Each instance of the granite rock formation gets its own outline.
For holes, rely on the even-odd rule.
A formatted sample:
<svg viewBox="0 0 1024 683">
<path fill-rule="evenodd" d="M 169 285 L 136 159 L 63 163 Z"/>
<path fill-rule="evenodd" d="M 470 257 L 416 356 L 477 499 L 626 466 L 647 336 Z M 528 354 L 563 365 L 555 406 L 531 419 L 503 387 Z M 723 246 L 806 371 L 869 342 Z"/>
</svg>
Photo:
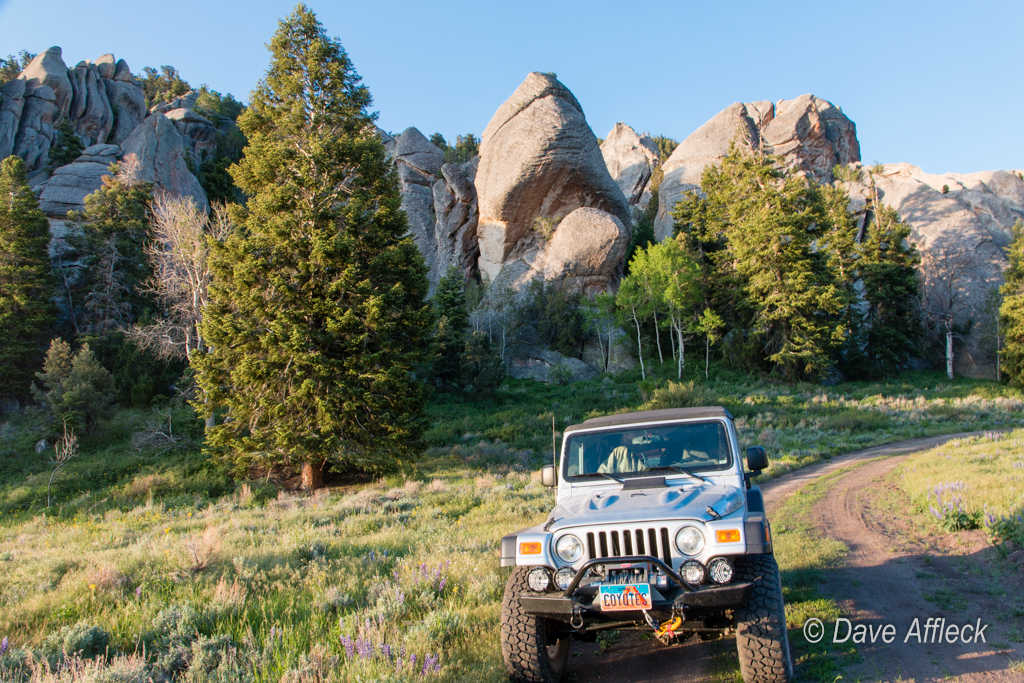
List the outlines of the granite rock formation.
<svg viewBox="0 0 1024 683">
<path fill-rule="evenodd" d="M 156 189 L 191 195 L 202 206 L 208 205 L 205 192 L 187 166 L 197 167 L 202 155 L 214 150 L 219 129 L 192 109 L 199 94 L 195 91 L 156 108 L 167 113 L 168 126 L 147 119 L 146 100 L 141 84 L 132 77 L 128 64 L 107 53 L 94 61 L 84 60 L 69 69 L 63 60 L 61 48 L 53 47 L 36 56 L 17 78 L 0 88 L 0 159 L 15 153 L 26 162 L 32 187 L 40 194 L 43 210 L 53 219 L 61 219 L 69 209 L 82 210 L 85 196 L 99 187 L 109 165 L 128 153 L 135 153 L 141 163 L 140 176 L 155 183 Z M 47 167 L 57 125 L 66 120 L 88 149 L 85 157 L 50 173 Z M 178 137 L 165 135 L 169 127 Z"/>
<path fill-rule="evenodd" d="M 642 211 L 646 208 L 651 198 L 650 183 L 653 171 L 660 165 L 660 156 L 657 146 L 649 136 L 639 136 L 633 128 L 619 121 L 601 145 L 601 151 L 607 168 L 611 176 L 619 186 L 630 205 Z"/>
<path fill-rule="evenodd" d="M 1008 264 L 1005 249 L 1012 239 L 1012 226 L 1017 221 L 1024 221 L 1024 174 L 1020 171 L 991 171 L 968 174 L 930 174 L 905 162 L 868 168 L 852 163 L 844 181 L 838 181 L 851 196 L 850 208 L 856 215 L 860 229 L 865 231 L 872 204 L 876 201 L 894 209 L 912 228 L 911 240 L 920 252 L 925 313 L 933 320 L 944 314 L 952 315 L 955 323 L 971 330 L 955 357 L 955 370 L 969 376 L 991 376 L 994 370 L 995 348 L 985 348 L 976 328 L 984 315 L 986 297 L 1003 282 L 1003 273 Z"/>
<path fill-rule="evenodd" d="M 480 213 L 477 232 L 480 251 L 479 264 L 481 275 L 493 282 L 501 282 L 519 290 L 536 277 L 544 277 L 550 245 L 564 219 L 579 208 L 589 208 L 618 220 L 625 230 L 626 243 L 631 224 L 629 205 L 621 190 L 609 174 L 596 139 L 575 96 L 551 74 L 531 73 L 493 116 L 481 139 L 479 165 L 475 177 Z M 589 289 L 613 289 L 622 271 L 621 255 L 618 263 L 609 263 L 593 270 L 613 274 L 603 281 L 588 280 Z M 618 246 L 608 251 L 609 259 L 619 253 Z M 559 253 L 559 260 L 571 260 L 571 254 Z"/>
<path fill-rule="evenodd" d="M 855 124 L 831 103 L 808 94 L 791 100 L 735 103 L 720 112 L 682 142 L 663 165 L 664 177 L 659 188 L 659 206 L 654 229 L 659 240 L 672 235 L 671 210 L 687 191 L 699 189 L 703 169 L 727 155 L 732 144 L 748 149 L 758 149 L 781 156 L 789 167 L 822 182 L 831 182 L 833 166 L 861 161 Z"/>
<path fill-rule="evenodd" d="M 109 166 L 117 161 L 121 149 L 116 145 L 101 144 L 88 147 L 75 162 L 56 169 L 53 175 L 45 185 L 40 196 L 40 209 L 49 216 L 65 216 L 68 211 L 84 211 L 84 198 L 102 187 L 102 178 L 110 175 Z"/>
</svg>

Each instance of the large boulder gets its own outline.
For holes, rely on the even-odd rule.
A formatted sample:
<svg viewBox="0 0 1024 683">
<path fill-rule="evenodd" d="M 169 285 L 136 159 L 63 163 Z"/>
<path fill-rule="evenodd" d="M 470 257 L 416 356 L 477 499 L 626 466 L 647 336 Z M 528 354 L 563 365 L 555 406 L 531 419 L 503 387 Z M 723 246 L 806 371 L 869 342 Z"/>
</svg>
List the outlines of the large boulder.
<svg viewBox="0 0 1024 683">
<path fill-rule="evenodd" d="M 600 375 L 600 369 L 594 365 L 575 358 L 568 357 L 540 346 L 525 344 L 512 345 L 506 364 L 508 374 L 515 379 L 532 379 L 542 383 L 571 382 L 593 379 Z"/>
<path fill-rule="evenodd" d="M 609 174 L 595 136 L 587 123 L 581 106 L 569 90 L 551 74 L 531 73 L 513 94 L 495 113 L 482 135 L 479 165 L 475 176 L 480 212 L 477 234 L 480 248 L 479 267 L 482 275 L 493 282 L 500 281 L 520 290 L 532 279 L 543 275 L 544 253 L 557 225 L 572 212 L 582 207 L 591 207 L 612 215 L 624 226 L 631 225 L 629 205 L 619 187 Z M 610 265 L 617 274 L 605 286 L 613 286 L 623 267 L 620 263 Z"/>
<path fill-rule="evenodd" d="M 115 145 L 100 144 L 85 149 L 83 155 L 70 164 L 57 168 L 44 187 L 40 196 L 40 208 L 48 217 L 63 218 L 70 211 L 83 211 L 85 197 L 102 187 L 102 178 L 110 175 L 109 166 L 117 161 L 120 148 Z"/>
<path fill-rule="evenodd" d="M 208 197 L 197 178 L 190 172 L 187 159 L 191 153 L 189 140 L 180 134 L 171 121 L 161 113 L 153 113 L 143 121 L 121 145 L 124 156 L 135 155 L 139 165 L 139 180 L 153 182 L 156 188 L 178 195 L 192 197 L 201 209 L 209 210 Z"/>
<path fill-rule="evenodd" d="M 833 166 L 861 161 L 855 124 L 831 103 L 811 95 L 803 95 L 793 100 L 781 100 L 776 104 L 766 101 L 733 104 L 720 112 L 682 142 L 663 165 L 664 177 L 659 187 L 659 205 L 655 228 L 657 238 L 661 240 L 671 236 L 673 229 L 672 209 L 688 190 L 699 190 L 702 173 L 708 165 L 717 163 L 728 154 L 733 143 L 743 150 L 758 149 L 766 153 L 780 155 L 789 167 L 822 182 L 831 182 Z"/>
<path fill-rule="evenodd" d="M 619 121 L 600 146 L 602 155 L 610 175 L 620 188 L 630 205 L 641 210 L 645 209 L 651 197 L 649 186 L 652 173 L 660 163 L 660 156 L 657 146 L 649 136 L 639 136 L 633 128 Z"/>
<path fill-rule="evenodd" d="M 621 267 L 630 238 L 629 229 L 615 216 L 595 208 L 583 207 L 575 210 L 560 222 L 544 252 L 543 274 L 546 280 L 565 280 L 571 278 L 586 291 L 605 291 L 621 274 Z"/>
<path fill-rule="evenodd" d="M 27 95 L 32 95 L 35 88 L 42 86 L 47 86 L 52 90 L 59 117 L 67 117 L 74 92 L 69 77 L 67 67 L 62 58 L 62 51 L 60 47 L 54 46 L 36 56 L 18 77 L 26 81 Z"/>
<path fill-rule="evenodd" d="M 215 125 L 209 120 L 191 109 L 178 108 L 168 111 L 165 115 L 175 126 L 182 135 L 190 140 L 193 153 L 200 159 L 213 154 L 216 148 L 218 131 Z"/>
</svg>

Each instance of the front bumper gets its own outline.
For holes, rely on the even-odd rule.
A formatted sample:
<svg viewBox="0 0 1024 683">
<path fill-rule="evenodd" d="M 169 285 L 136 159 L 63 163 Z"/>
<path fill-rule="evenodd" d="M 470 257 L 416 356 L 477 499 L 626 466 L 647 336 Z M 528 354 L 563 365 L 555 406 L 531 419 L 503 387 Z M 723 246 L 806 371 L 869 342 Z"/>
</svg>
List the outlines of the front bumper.
<svg viewBox="0 0 1024 683">
<path fill-rule="evenodd" d="M 669 588 L 660 590 L 652 586 L 652 608 L 650 613 L 682 616 L 687 619 L 701 614 L 714 613 L 737 608 L 746 603 L 753 589 L 753 583 L 735 583 L 723 585 L 694 586 L 685 582 L 682 578 L 660 559 L 650 556 L 633 556 L 591 560 L 582 566 L 566 590 L 561 594 L 522 594 L 519 600 L 525 612 L 532 615 L 570 623 L 577 628 L 589 623 L 600 622 L 644 621 L 644 611 L 623 611 L 605 612 L 597 605 L 593 595 L 587 595 L 578 590 L 579 585 L 590 569 L 599 565 L 615 565 L 623 563 L 645 563 L 658 567 L 670 580 Z"/>
</svg>

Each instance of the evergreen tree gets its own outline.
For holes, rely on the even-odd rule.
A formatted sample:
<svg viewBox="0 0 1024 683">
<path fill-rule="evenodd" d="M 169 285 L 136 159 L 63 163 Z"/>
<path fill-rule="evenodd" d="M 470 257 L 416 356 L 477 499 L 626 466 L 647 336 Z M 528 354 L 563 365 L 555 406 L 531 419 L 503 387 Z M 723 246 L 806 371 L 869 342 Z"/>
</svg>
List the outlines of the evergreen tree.
<svg viewBox="0 0 1024 683">
<path fill-rule="evenodd" d="M 68 214 L 77 228 L 77 236 L 69 239 L 69 243 L 79 255 L 83 273 L 81 281 L 67 292 L 69 308 L 72 312 L 73 332 L 79 342 L 88 342 L 101 365 L 111 370 L 120 401 L 144 408 L 155 393 L 167 393 L 181 374 L 184 365 L 177 363 L 166 363 L 128 341 L 123 332 L 133 323 L 146 323 L 157 315 L 158 304 L 148 285 L 155 275 L 146 253 L 150 241 L 149 222 L 152 200 L 152 184 L 137 180 L 137 161 L 130 156 L 114 167 L 113 176 L 103 178 L 103 187 L 85 198 L 85 212 Z"/>
<path fill-rule="evenodd" d="M 59 167 L 72 163 L 81 156 L 85 148 L 84 144 L 78 136 L 70 122 L 66 119 L 56 126 L 54 143 L 49 149 L 47 169 L 51 172 Z"/>
<path fill-rule="evenodd" d="M 469 317 L 465 293 L 464 276 L 456 266 L 451 266 L 447 272 L 440 280 L 434 294 L 433 305 L 436 321 L 433 338 L 434 348 L 434 356 L 432 372 L 434 381 L 441 386 L 456 385 L 460 381 L 462 372 L 461 366 L 466 334 L 469 327 Z"/>
<path fill-rule="evenodd" d="M 478 331 L 466 336 L 464 349 L 461 360 L 462 380 L 463 385 L 471 385 L 478 396 L 490 395 L 501 386 L 506 374 L 503 359 L 488 334 L 484 332 Z"/>
<path fill-rule="evenodd" d="M 734 146 L 720 166 L 708 166 L 702 178 L 703 199 L 691 193 L 672 214 L 688 239 L 698 242 L 698 253 L 710 262 L 714 296 L 720 299 L 711 306 L 716 310 L 732 310 L 730 325 L 741 332 L 735 340 L 747 362 L 758 361 L 787 379 L 821 376 L 832 364 L 837 349 L 848 334 L 840 316 L 846 302 L 845 291 L 829 267 L 829 256 L 817 246 L 830 232 L 816 187 L 803 177 L 783 175 L 778 158 L 765 155 L 744 153 Z M 719 249 L 703 249 L 718 242 Z"/>
<path fill-rule="evenodd" d="M 920 259 L 915 248 L 908 240 L 912 228 L 901 220 L 894 209 L 878 204 L 874 209 L 874 215 L 859 246 L 854 277 L 863 283 L 863 320 L 854 341 L 863 347 L 864 374 L 870 377 L 887 376 L 902 369 L 911 357 L 919 353 L 924 334 L 921 317 L 920 285 L 917 272 Z"/>
<path fill-rule="evenodd" d="M 51 301 L 53 286 L 48 248 L 49 238 L 49 225 L 27 183 L 24 162 L 14 155 L 0 162 L 0 397 L 21 399 L 28 396 L 33 371 L 42 361 L 50 330 L 54 322 L 55 310 Z"/>
<path fill-rule="evenodd" d="M 145 253 L 149 238 L 148 224 L 153 184 L 138 182 L 130 160 L 114 167 L 113 176 L 104 176 L 102 187 L 85 198 L 85 211 L 80 213 L 68 213 L 79 234 L 68 241 L 80 255 L 86 276 L 81 284 L 77 305 L 86 306 L 84 311 L 76 311 L 76 324 L 80 330 L 114 330 L 137 319 L 153 307 L 153 299 L 144 293 L 144 285 L 154 274 Z M 107 305 L 85 305 L 90 298 L 105 301 Z"/>
<path fill-rule="evenodd" d="M 1009 265 L 1004 274 L 1005 282 L 1001 289 L 1003 300 L 1000 310 L 1000 317 L 1005 341 L 1002 350 L 1002 371 L 1006 373 L 1012 385 L 1020 387 L 1024 385 L 1024 223 L 1017 221 L 1012 227 L 1013 239 L 1007 250 Z"/>
<path fill-rule="evenodd" d="M 96 425 L 99 419 L 108 416 L 116 396 L 112 375 L 99 363 L 87 344 L 83 344 L 78 353 L 72 356 L 70 345 L 58 338 L 52 342 L 43 365 L 43 371 L 35 374 L 44 384 L 43 390 L 33 384 L 32 393 L 39 402 L 48 405 L 55 415 L 70 427 L 88 429 Z"/>
<path fill-rule="evenodd" d="M 387 470 L 416 456 L 422 449 L 424 385 L 413 378 L 413 365 L 423 359 L 430 328 L 426 267 L 407 230 L 398 183 L 368 111 L 372 99 L 340 43 L 328 37 L 312 12 L 301 3 L 280 25 L 271 42 L 272 62 L 238 122 L 249 141 L 244 157 L 231 174 L 250 200 L 239 218 L 242 229 L 210 252 L 214 279 L 202 329 L 212 351 L 193 356 L 200 386 L 211 407 L 226 410 L 230 419 L 209 429 L 208 448 L 230 458 L 242 471 L 251 465 L 302 465 L 305 486 L 319 487 L 327 463 L 366 470 Z"/>
</svg>

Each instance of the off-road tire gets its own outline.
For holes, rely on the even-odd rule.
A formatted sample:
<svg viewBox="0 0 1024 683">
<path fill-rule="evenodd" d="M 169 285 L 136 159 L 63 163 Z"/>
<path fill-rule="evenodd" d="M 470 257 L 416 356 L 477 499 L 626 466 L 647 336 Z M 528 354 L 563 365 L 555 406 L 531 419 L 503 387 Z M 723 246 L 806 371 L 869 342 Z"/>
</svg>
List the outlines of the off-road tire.
<svg viewBox="0 0 1024 683">
<path fill-rule="evenodd" d="M 526 578 L 531 567 L 516 567 L 506 583 L 501 612 L 501 647 L 505 665 L 511 680 L 515 683 L 558 683 L 563 677 L 569 655 L 570 635 L 566 633 L 551 636 L 549 645 L 549 620 L 529 615 L 524 612 L 519 600 L 520 595 L 530 592 Z"/>
<path fill-rule="evenodd" d="M 743 683 L 790 683 L 794 677 L 786 624 L 781 582 L 777 564 L 772 554 L 740 556 L 735 559 L 735 582 L 753 582 L 754 588 L 747 603 L 736 611 L 736 638 Z"/>
</svg>

